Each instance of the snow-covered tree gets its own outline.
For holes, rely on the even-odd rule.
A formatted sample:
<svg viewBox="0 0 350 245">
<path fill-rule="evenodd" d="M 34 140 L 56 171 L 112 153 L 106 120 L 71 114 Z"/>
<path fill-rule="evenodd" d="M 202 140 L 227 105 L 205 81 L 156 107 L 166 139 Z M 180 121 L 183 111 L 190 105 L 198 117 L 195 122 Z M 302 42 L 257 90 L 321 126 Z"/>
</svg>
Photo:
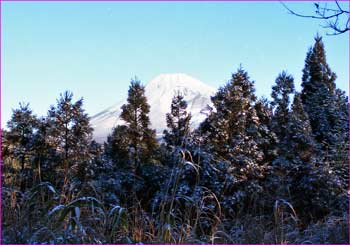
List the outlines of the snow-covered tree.
<svg viewBox="0 0 350 245">
<path fill-rule="evenodd" d="M 312 130 L 316 140 L 324 146 L 335 143 L 334 132 L 334 117 L 332 108 L 334 104 L 334 97 L 336 85 L 335 86 L 336 75 L 330 68 L 326 61 L 326 56 L 323 42 L 321 37 L 316 36 L 314 46 L 308 51 L 305 62 L 305 66 L 303 70 L 301 98 L 305 109 L 309 116 Z"/>
<path fill-rule="evenodd" d="M 263 150 L 264 158 L 263 162 L 270 165 L 272 161 L 276 158 L 277 154 L 277 148 L 278 138 L 275 133 L 273 129 L 272 119 L 273 117 L 273 110 L 266 98 L 261 98 L 255 103 L 254 107 L 258 118 L 260 123 L 259 123 L 257 132 L 255 136 L 255 139 L 258 144 L 259 149 Z"/>
<path fill-rule="evenodd" d="M 346 152 L 345 148 L 348 143 L 349 124 L 348 120 L 348 105 L 347 98 L 341 90 L 337 89 L 335 84 L 336 74 L 332 72 L 326 60 L 326 55 L 324 45 L 321 37 L 315 36 L 315 43 L 307 54 L 303 71 L 301 100 L 305 109 L 309 117 L 313 134 L 316 140 L 321 147 L 324 162 L 329 162 L 332 167 L 336 169 L 342 176 L 341 172 L 348 172 Z M 348 177 L 344 177 L 344 185 L 348 185 Z M 339 168 L 339 166 L 344 166 Z"/>
<path fill-rule="evenodd" d="M 233 135 L 238 132 L 242 132 L 244 129 L 246 116 L 246 112 L 250 105 L 250 99 L 252 98 L 243 97 L 243 89 L 241 85 L 241 80 L 245 81 L 247 77 L 243 77 L 247 74 L 242 70 L 238 70 L 238 72 L 232 75 L 232 79 L 224 86 L 219 88 L 216 94 L 211 98 L 215 109 L 210 113 L 208 117 L 201 125 L 201 130 L 207 140 L 212 151 L 221 155 L 226 155 Z M 238 78 L 242 76 L 242 80 Z"/>
<path fill-rule="evenodd" d="M 304 110 L 302 102 L 299 93 L 296 93 L 294 99 L 292 106 L 292 111 L 289 116 L 287 124 L 287 131 L 282 143 L 285 145 L 284 153 L 289 155 L 288 159 L 300 158 L 303 162 L 308 162 L 312 160 L 311 158 L 314 157 L 317 151 L 315 142 L 313 137 L 312 130 L 309 119 L 309 117 Z"/>
<path fill-rule="evenodd" d="M 254 84 L 249 79 L 247 72 L 245 72 L 241 67 L 237 72 L 232 75 L 232 79 L 223 87 L 219 88 L 218 92 L 212 97 L 214 109 L 207 119 L 201 124 L 201 129 L 206 138 L 206 142 L 210 149 L 214 153 L 224 158 L 229 159 L 231 154 L 235 155 L 234 151 L 245 152 L 235 149 L 240 145 L 251 140 L 252 138 L 248 137 L 249 131 L 256 127 L 259 121 L 254 108 L 254 104 L 256 97 L 254 94 Z M 245 149 L 254 150 L 251 148 L 247 148 Z"/>
<path fill-rule="evenodd" d="M 334 118 L 334 130 L 336 141 L 333 145 L 328 152 L 328 160 L 331 160 L 331 165 L 333 169 L 341 179 L 343 185 L 345 189 L 348 189 L 349 181 L 349 163 L 348 159 L 349 141 L 349 107 L 348 98 L 345 94 L 345 92 L 340 90 L 336 88 L 335 93 L 334 114 L 336 118 Z"/>
<path fill-rule="evenodd" d="M 273 138 L 268 127 L 262 125 L 259 117 L 264 120 L 268 114 L 268 110 L 258 106 L 259 112 L 259 116 L 255 107 L 256 97 L 254 93 L 254 84 L 249 78 L 247 73 L 241 67 L 237 72 L 232 75 L 232 79 L 213 96 L 212 100 L 215 107 L 210 115 L 201 125 L 200 129 L 205 138 L 204 143 L 207 151 L 212 153 L 215 159 L 229 163 L 229 167 L 224 171 L 229 174 L 232 181 L 229 181 L 224 188 L 223 206 L 229 210 L 238 210 L 236 208 L 251 202 L 255 195 L 263 190 L 261 183 L 265 176 L 266 157 L 264 153 L 269 151 L 269 149 L 264 149 L 265 143 Z"/>
<path fill-rule="evenodd" d="M 300 94 L 296 92 L 291 111 L 289 115 L 284 138 L 282 138 L 279 144 L 279 155 L 273 162 L 273 170 L 269 178 L 272 182 L 268 181 L 267 184 L 275 183 L 270 187 L 274 193 L 273 196 L 277 199 L 284 199 L 291 203 L 305 223 L 310 221 L 310 219 L 324 217 L 337 205 L 341 205 L 342 191 L 338 177 L 332 173 L 328 163 L 324 159 L 320 153 L 319 146 L 314 138 L 308 115 L 304 110 Z"/>
</svg>

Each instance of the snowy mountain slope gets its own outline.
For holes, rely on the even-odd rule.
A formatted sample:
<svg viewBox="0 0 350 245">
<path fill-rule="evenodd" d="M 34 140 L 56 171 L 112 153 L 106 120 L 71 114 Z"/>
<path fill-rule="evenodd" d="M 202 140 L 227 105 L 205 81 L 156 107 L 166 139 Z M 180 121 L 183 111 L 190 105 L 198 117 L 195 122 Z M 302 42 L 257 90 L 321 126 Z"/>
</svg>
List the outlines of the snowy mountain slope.
<svg viewBox="0 0 350 245">
<path fill-rule="evenodd" d="M 150 105 L 150 117 L 152 129 L 153 128 L 157 130 L 157 135 L 160 136 L 166 128 L 166 113 L 170 112 L 171 101 L 174 95 L 179 92 L 183 95 L 188 104 L 187 111 L 192 114 L 191 127 L 195 127 L 206 118 L 205 109 L 207 105 L 211 105 L 210 97 L 215 94 L 215 89 L 188 75 L 180 73 L 173 74 L 162 74 L 156 77 L 145 86 L 146 96 Z M 126 98 L 118 103 L 95 115 L 91 119 L 91 123 L 94 129 L 94 139 L 99 142 L 105 141 L 108 135 L 116 125 L 122 125 L 124 122 L 119 117 L 121 111 L 120 107 L 126 102 Z"/>
</svg>

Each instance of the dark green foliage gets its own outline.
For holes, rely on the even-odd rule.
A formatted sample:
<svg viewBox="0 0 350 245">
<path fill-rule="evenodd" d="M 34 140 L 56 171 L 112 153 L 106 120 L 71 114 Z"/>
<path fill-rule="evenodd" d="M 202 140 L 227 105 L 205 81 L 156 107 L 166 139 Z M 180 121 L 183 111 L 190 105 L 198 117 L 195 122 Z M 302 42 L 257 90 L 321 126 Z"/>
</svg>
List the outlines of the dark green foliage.
<svg viewBox="0 0 350 245">
<path fill-rule="evenodd" d="M 256 103 L 256 97 L 254 94 L 254 85 L 249 79 L 247 72 L 240 68 L 236 73 L 232 75 L 232 80 L 224 87 L 219 89 L 217 93 L 212 99 L 215 108 L 209 117 L 201 126 L 201 130 L 204 136 L 204 144 L 209 146 L 206 151 L 212 152 L 216 158 L 223 160 L 221 164 L 225 166 L 222 171 L 227 173 L 221 173 L 219 179 L 225 180 L 225 185 L 220 188 L 220 195 L 223 196 L 223 206 L 228 208 L 226 213 L 232 216 L 241 211 L 243 206 L 247 205 L 252 208 L 251 203 L 255 200 L 257 196 L 263 193 L 262 181 L 263 181 L 267 172 L 267 164 L 275 157 L 276 153 L 274 146 L 276 139 L 270 128 L 270 118 L 272 111 L 262 100 Z"/>
<path fill-rule="evenodd" d="M 32 163 L 31 158 L 35 155 L 33 138 L 34 140 L 35 131 L 38 125 L 38 120 L 32 113 L 31 109 L 29 108 L 29 104 L 20 104 L 20 109 L 13 110 L 13 114 L 11 120 L 7 123 L 8 131 L 5 135 L 6 137 L 6 144 L 5 157 L 8 157 L 18 159 L 20 166 L 20 187 L 23 192 L 30 177 L 33 177 L 31 171 L 27 171 L 32 169 Z"/>
<path fill-rule="evenodd" d="M 51 149 L 52 153 L 55 157 L 54 159 L 50 159 L 52 166 L 50 167 L 56 171 L 56 175 L 52 176 L 55 180 L 49 180 L 57 183 L 56 186 L 61 189 L 62 193 L 66 194 L 64 200 L 62 196 L 62 201 L 68 201 L 72 195 L 74 195 L 81 186 L 85 179 L 85 173 L 81 170 L 87 169 L 87 165 L 91 164 L 90 145 L 92 137 L 92 129 L 89 122 L 89 118 L 83 108 L 83 98 L 73 103 L 73 94 L 67 91 L 61 94 L 56 106 L 52 106 L 48 112 L 48 120 L 47 118 L 48 132 L 47 143 Z M 74 191 L 72 188 L 68 188 L 68 183 L 72 182 L 73 178 L 77 178 L 77 187 Z"/>
<path fill-rule="evenodd" d="M 104 159 L 103 158 L 103 149 L 102 145 L 98 143 L 94 140 L 92 140 L 90 144 L 90 148 L 89 150 L 91 155 L 93 156 L 92 161 L 93 165 L 95 166 L 94 168 L 96 173 L 100 172 L 101 171 L 101 167 L 103 164 Z"/>
<path fill-rule="evenodd" d="M 347 97 L 343 92 L 336 88 L 335 82 L 336 78 L 335 73 L 331 71 L 326 61 L 326 57 L 323 43 L 321 37 L 317 36 L 313 47 L 308 52 L 305 62 L 305 67 L 303 71 L 303 77 L 301 98 L 305 109 L 309 117 L 313 134 L 322 149 L 323 161 L 329 162 L 330 166 L 335 169 L 338 174 L 342 175 L 342 183 L 344 187 L 348 186 L 348 176 L 344 173 L 348 172 L 348 160 L 344 158 L 347 147 L 349 143 L 348 139 L 349 129 L 348 105 Z"/>
<path fill-rule="evenodd" d="M 138 169 L 141 163 L 149 161 L 158 145 L 155 136 L 155 130 L 150 129 L 150 122 L 148 114 L 150 110 L 150 106 L 148 105 L 144 87 L 138 80 L 132 80 L 129 89 L 128 93 L 127 104 L 125 104 L 121 107 L 122 111 L 120 117 L 125 121 L 127 128 L 125 136 L 129 141 L 129 145 L 128 150 L 135 168 Z"/>
<path fill-rule="evenodd" d="M 340 178 L 344 189 L 349 189 L 349 161 L 348 157 L 349 147 L 349 107 L 348 98 L 345 94 L 345 92 L 340 90 L 341 89 L 336 89 L 335 94 L 335 99 L 334 110 L 336 118 L 335 119 L 334 131 L 336 140 L 337 143 L 332 146 L 328 152 L 328 160 L 331 161 L 331 166 L 332 168 Z"/>
<path fill-rule="evenodd" d="M 294 98 L 291 112 L 287 124 L 285 137 L 281 141 L 279 145 L 279 156 L 273 163 L 273 168 L 274 175 L 278 179 L 272 187 L 276 191 L 274 195 L 289 201 L 293 206 L 304 223 L 308 223 L 313 219 L 319 219 L 331 213 L 336 206 L 342 211 L 344 207 L 340 208 L 345 199 L 338 176 L 333 173 L 329 167 L 328 163 L 323 161 L 318 148 L 313 136 L 308 116 L 304 110 L 300 96 L 297 92 Z"/>
<path fill-rule="evenodd" d="M 303 108 L 299 94 L 296 94 L 293 101 L 292 110 L 288 115 L 286 124 L 284 137 L 280 139 L 280 142 L 278 147 L 279 155 L 273 162 L 274 174 L 279 180 L 275 183 L 282 182 L 282 185 L 273 187 L 281 198 L 288 200 L 290 199 L 290 188 L 294 188 L 302 178 L 310 172 L 312 167 L 316 162 L 316 145 L 312 136 L 312 132 L 308 117 Z"/>
<path fill-rule="evenodd" d="M 126 137 L 128 130 L 127 126 L 123 125 L 114 128 L 111 135 L 108 136 L 107 141 L 105 144 L 105 149 L 107 156 L 111 158 L 118 166 L 122 167 L 126 167 L 130 165 L 129 160 L 129 152 L 130 138 Z"/>
<path fill-rule="evenodd" d="M 325 54 L 324 45 L 321 37 L 317 36 L 315 39 L 315 43 L 308 53 L 305 62 L 305 66 L 303 70 L 302 89 L 301 97 L 304 107 L 310 118 L 310 121 L 314 136 L 317 141 L 325 146 L 328 145 L 333 144 L 335 139 L 333 137 L 335 124 L 334 123 L 335 118 L 333 114 L 335 111 L 331 110 L 334 104 L 335 84 L 336 76 L 334 72 L 332 72 L 327 63 Z"/>
<path fill-rule="evenodd" d="M 13 155 L 21 158 L 25 158 L 27 154 L 31 149 L 31 141 L 33 137 L 34 133 L 34 129 L 35 129 L 38 123 L 37 119 L 32 113 L 31 109 L 29 108 L 29 104 L 24 104 L 20 103 L 20 108 L 13 110 L 12 118 L 10 120 L 7 124 L 8 130 L 7 139 L 12 146 L 13 144 Z"/>
<path fill-rule="evenodd" d="M 34 148 L 36 153 L 33 159 L 33 161 L 38 170 L 38 176 L 40 181 L 49 181 L 53 183 L 56 177 L 55 174 L 55 168 L 60 160 L 59 156 L 54 148 L 52 148 L 49 142 L 49 137 L 50 121 L 46 118 L 40 118 L 38 121 L 38 125 L 36 133 L 33 140 L 34 142 Z"/>
<path fill-rule="evenodd" d="M 292 111 L 287 114 L 287 120 L 285 123 L 285 130 L 284 137 L 280 137 L 279 153 L 283 155 L 292 160 L 296 158 L 301 159 L 306 162 L 309 162 L 313 156 L 315 156 L 317 152 L 317 146 L 314 140 L 308 116 L 304 110 L 300 97 L 300 94 L 295 94 L 293 103 L 292 107 Z"/>
<path fill-rule="evenodd" d="M 68 167 L 78 162 L 86 160 L 89 158 L 89 146 L 91 139 L 92 129 L 89 123 L 89 118 L 82 107 L 83 105 L 83 98 L 73 103 L 73 94 L 67 91 L 59 96 L 61 97 L 57 101 L 57 105 L 51 107 L 48 113 L 48 119 L 50 124 L 49 133 L 50 137 L 49 143 L 57 152 L 62 160 L 68 163 Z"/>
<path fill-rule="evenodd" d="M 186 147 L 190 132 L 190 123 L 191 115 L 187 113 L 186 109 L 187 107 L 187 103 L 184 98 L 181 94 L 177 94 L 172 100 L 171 107 L 171 112 L 166 114 L 167 127 L 170 129 L 164 131 L 164 139 L 166 144 L 169 148 L 176 147 Z"/>
<path fill-rule="evenodd" d="M 273 129 L 272 123 L 272 119 L 273 111 L 269 104 L 267 100 L 263 98 L 258 100 L 255 104 L 254 107 L 256 111 L 257 116 L 260 122 L 256 136 L 256 140 L 259 147 L 264 153 L 264 163 L 270 164 L 274 160 L 277 155 L 277 147 L 278 139 Z"/>
<path fill-rule="evenodd" d="M 232 150 L 230 146 L 234 145 L 234 141 L 240 141 L 240 139 L 245 139 L 248 130 L 255 126 L 249 124 L 256 122 L 255 111 L 253 107 L 253 103 L 256 99 L 254 92 L 254 87 L 253 82 L 250 81 L 248 75 L 241 67 L 237 72 L 232 75 L 232 79 L 228 82 L 226 86 L 219 88 L 218 92 L 211 99 L 216 110 L 211 113 L 201 126 L 201 130 L 207 141 L 205 142 L 210 148 L 210 150 L 226 159 Z"/>
<path fill-rule="evenodd" d="M 275 82 L 277 84 L 272 87 L 272 92 L 271 97 L 273 98 L 272 105 L 276 107 L 274 114 L 273 121 L 273 129 L 277 136 L 282 140 L 286 133 L 286 127 L 288 120 L 289 114 L 290 96 L 294 91 L 294 80 L 292 76 L 287 74 L 286 72 L 282 72 L 277 78 Z"/>
</svg>

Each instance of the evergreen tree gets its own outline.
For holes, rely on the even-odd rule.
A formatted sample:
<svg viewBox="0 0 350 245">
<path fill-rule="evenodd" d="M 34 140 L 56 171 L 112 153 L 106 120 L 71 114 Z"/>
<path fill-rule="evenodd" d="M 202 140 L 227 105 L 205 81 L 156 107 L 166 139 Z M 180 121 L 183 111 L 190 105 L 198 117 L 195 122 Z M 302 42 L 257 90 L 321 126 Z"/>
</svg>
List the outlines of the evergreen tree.
<svg viewBox="0 0 350 245">
<path fill-rule="evenodd" d="M 107 143 L 105 143 L 105 151 L 106 153 L 113 161 L 115 163 L 119 166 L 123 166 L 124 167 L 129 165 L 129 151 L 130 139 L 126 136 L 128 132 L 128 127 L 124 125 L 120 125 L 116 127 L 113 130 L 112 134 L 107 137 Z"/>
<path fill-rule="evenodd" d="M 288 135 L 283 143 L 284 147 L 284 154 L 289 162 L 291 163 L 287 172 L 292 181 L 288 185 L 293 205 L 305 220 L 316 218 L 321 218 L 333 211 L 334 209 L 338 209 L 341 201 L 342 191 L 339 179 L 331 170 L 328 162 L 324 160 L 320 154 L 320 150 L 317 143 L 315 142 L 308 114 L 304 111 L 301 96 L 296 94 L 294 100 L 291 114 L 288 126 Z"/>
<path fill-rule="evenodd" d="M 331 109 L 334 105 L 335 85 L 336 75 L 329 67 L 326 61 L 326 56 L 321 36 L 316 36 L 314 45 L 307 54 L 303 71 L 302 84 L 302 90 L 301 97 L 305 110 L 309 116 L 312 130 L 316 140 L 326 148 L 335 143 L 336 139 L 334 137 L 334 119 L 336 118 L 335 111 Z"/>
<path fill-rule="evenodd" d="M 20 103 L 19 109 L 15 109 L 9 122 L 7 123 L 8 131 L 5 135 L 8 146 L 8 151 L 9 155 L 17 159 L 20 165 L 20 185 L 21 191 L 24 191 L 26 183 L 25 179 L 29 177 L 24 175 L 25 169 L 28 164 L 33 171 L 31 158 L 33 157 L 33 139 L 38 123 L 38 119 L 33 115 L 32 111 L 29 107 L 29 104 L 24 104 Z"/>
<path fill-rule="evenodd" d="M 73 94 L 67 91 L 60 95 L 60 97 L 57 101 L 56 107 L 52 106 L 51 107 L 48 113 L 48 121 L 49 119 L 51 124 L 50 133 L 51 143 L 55 146 L 60 155 L 63 160 L 68 162 L 71 166 L 75 160 L 82 160 L 87 158 L 89 149 L 88 147 L 91 141 L 92 133 L 92 129 L 89 123 L 89 118 L 83 108 L 83 98 L 73 103 Z"/>
<path fill-rule="evenodd" d="M 329 160 L 332 160 L 331 164 L 333 169 L 337 174 L 341 178 L 344 189 L 348 189 L 349 181 L 349 163 L 348 159 L 349 141 L 349 107 L 348 98 L 345 94 L 345 92 L 340 90 L 341 89 L 336 89 L 335 92 L 334 115 L 337 117 L 334 120 L 334 135 L 337 140 L 333 145 L 328 152 Z"/>
<path fill-rule="evenodd" d="M 164 130 L 164 139 L 168 147 L 178 147 L 176 146 L 184 147 L 187 145 L 187 141 L 190 133 L 190 123 L 191 115 L 186 111 L 187 103 L 182 95 L 178 93 L 178 94 L 173 97 L 171 105 L 171 112 L 166 114 L 167 128 L 168 126 L 169 130 Z"/>
<path fill-rule="evenodd" d="M 273 111 L 266 98 L 262 98 L 257 101 L 254 106 L 259 121 L 257 133 L 255 139 L 257 141 L 259 149 L 263 150 L 264 158 L 263 162 L 270 163 L 276 158 L 277 154 L 277 147 L 278 139 L 276 135 L 273 130 L 272 119 Z"/>
<path fill-rule="evenodd" d="M 83 108 L 83 98 L 73 103 L 73 94 L 67 91 L 60 95 L 60 97 L 57 101 L 57 105 L 51 107 L 48 113 L 48 124 L 50 127 L 47 132 L 48 136 L 48 143 L 51 148 L 54 149 L 53 153 L 58 161 L 58 171 L 62 173 L 64 178 L 63 187 L 66 187 L 70 178 L 75 176 L 80 164 L 83 164 L 90 159 L 89 147 L 92 137 L 92 129 L 89 123 L 89 118 Z"/>
<path fill-rule="evenodd" d="M 292 76 L 287 74 L 286 72 L 281 72 L 283 73 L 279 74 L 275 82 L 276 83 L 272 88 L 272 92 L 271 96 L 273 100 L 271 104 L 276 107 L 273 117 L 273 129 L 274 131 L 280 139 L 283 139 L 286 133 L 286 127 L 288 122 L 289 112 L 290 96 L 294 91 L 294 80 Z"/>
<path fill-rule="evenodd" d="M 148 105 L 144 86 L 136 79 L 131 81 L 128 93 L 127 104 L 125 104 L 121 107 L 122 111 L 121 116 L 120 114 L 121 119 L 125 121 L 127 128 L 126 136 L 130 142 L 129 145 L 129 152 L 133 160 L 133 163 L 136 170 L 140 167 L 141 162 L 144 162 L 150 160 L 156 149 L 158 145 L 155 135 L 155 130 L 150 129 L 150 122 L 148 114 L 150 110 L 150 106 Z"/>
<path fill-rule="evenodd" d="M 84 187 L 84 185 L 92 180 L 96 180 L 97 176 L 99 176 L 103 170 L 105 170 L 104 166 L 103 165 L 102 150 L 102 146 L 94 140 L 92 140 L 89 145 L 89 157 L 88 159 L 81 162 L 77 167 L 75 176 L 76 176 L 78 181 L 82 184 L 82 188 L 83 190 L 85 186 L 89 191 L 91 186 L 85 185 Z"/>
<path fill-rule="evenodd" d="M 56 155 L 54 149 L 52 149 L 48 142 L 48 138 L 49 136 L 48 132 L 50 127 L 48 118 L 40 118 L 38 121 L 37 131 L 36 132 L 33 139 L 34 152 L 35 152 L 33 160 L 38 170 L 38 177 L 39 181 L 49 181 L 53 183 L 55 176 L 53 176 L 54 171 L 54 167 L 53 162 L 59 162 L 55 159 Z"/>
<path fill-rule="evenodd" d="M 281 141 L 279 145 L 279 156 L 273 163 L 273 172 L 269 177 L 275 180 L 272 188 L 275 198 L 287 200 L 291 203 L 296 211 L 302 218 L 302 222 L 308 222 L 314 218 L 318 219 L 325 216 L 342 202 L 342 191 L 340 187 L 338 177 L 332 173 L 327 162 L 322 161 L 318 145 L 314 139 L 313 134 L 308 115 L 304 110 L 300 94 L 298 92 L 294 98 L 292 110 L 289 115 L 285 136 Z"/>
<path fill-rule="evenodd" d="M 264 154 L 264 150 L 261 146 L 266 145 L 264 141 L 264 137 L 269 138 L 269 136 L 262 136 L 263 131 L 269 135 L 269 130 L 261 124 L 255 106 L 256 97 L 254 93 L 254 85 L 247 73 L 241 67 L 237 72 L 232 75 L 231 81 L 224 87 L 220 88 L 218 92 L 212 97 L 212 101 L 215 107 L 210 115 L 201 125 L 201 131 L 205 137 L 204 144 L 207 148 L 207 151 L 212 152 L 217 160 L 223 160 L 229 163 L 229 167 L 223 171 L 229 174 L 232 181 L 226 183 L 222 194 L 223 198 L 222 205 L 229 210 L 235 210 L 242 206 L 257 203 L 253 200 L 257 193 L 263 192 L 262 181 L 265 177 L 266 169 L 266 157 Z M 266 120 L 264 109 L 260 108 L 259 114 L 261 118 Z M 232 215 L 234 211 L 228 212 Z"/>
<path fill-rule="evenodd" d="M 223 157 L 226 158 L 235 146 L 234 141 L 240 141 L 240 139 L 244 139 L 252 125 L 249 123 L 258 123 L 258 118 L 255 111 L 253 103 L 255 102 L 256 98 L 254 94 L 254 87 L 253 82 L 250 81 L 248 75 L 241 67 L 233 76 L 226 86 L 219 88 L 218 92 L 212 97 L 212 101 L 215 108 L 205 121 L 201 125 L 201 130 L 206 140 L 205 144 L 209 146 L 214 153 Z"/>
<path fill-rule="evenodd" d="M 283 145 L 285 146 L 284 153 L 287 154 L 289 159 L 293 159 L 298 158 L 305 162 L 310 162 L 315 155 L 317 151 L 317 147 L 314 140 L 308 114 L 304 110 L 300 95 L 299 93 L 295 94 L 295 95 L 289 119 L 287 123 L 287 133 L 284 139 Z"/>
<path fill-rule="evenodd" d="M 292 111 L 287 114 L 284 131 L 284 135 L 280 137 L 280 141 L 278 145 L 278 157 L 273 162 L 273 170 L 269 177 L 274 184 L 270 186 L 275 198 L 287 200 L 297 207 L 301 207 L 300 185 L 299 181 L 310 174 L 312 167 L 316 159 L 316 146 L 312 134 L 312 132 L 308 116 L 305 112 L 301 101 L 300 94 L 297 93 L 294 97 L 294 100 L 292 106 Z M 266 184 L 270 184 L 269 180 Z"/>
<path fill-rule="evenodd" d="M 335 84 L 336 76 L 329 67 L 326 61 L 326 57 L 322 37 L 316 36 L 314 45 L 307 54 L 305 62 L 305 68 L 303 69 L 302 90 L 301 97 L 305 110 L 309 117 L 313 134 L 315 138 L 322 150 L 323 162 L 328 163 L 341 178 L 344 187 L 348 186 L 348 162 L 346 150 L 349 142 L 348 104 L 346 95 L 341 90 L 337 89 Z"/>
</svg>

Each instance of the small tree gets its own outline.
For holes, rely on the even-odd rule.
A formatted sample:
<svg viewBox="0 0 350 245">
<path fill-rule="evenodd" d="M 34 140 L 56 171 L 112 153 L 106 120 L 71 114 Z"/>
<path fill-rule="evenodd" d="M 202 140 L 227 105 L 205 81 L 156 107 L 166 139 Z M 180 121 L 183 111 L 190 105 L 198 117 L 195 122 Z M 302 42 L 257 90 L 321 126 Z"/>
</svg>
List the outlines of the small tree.
<svg viewBox="0 0 350 245">
<path fill-rule="evenodd" d="M 263 163 L 267 163 L 270 165 L 272 161 L 276 158 L 277 154 L 277 148 L 278 138 L 275 133 L 273 129 L 273 124 L 272 120 L 273 114 L 273 110 L 271 107 L 269 102 L 265 98 L 261 98 L 255 103 L 254 108 L 259 119 L 259 123 L 255 138 L 258 144 L 259 149 L 263 150 L 264 156 Z"/>
<path fill-rule="evenodd" d="M 292 107 L 292 111 L 290 114 L 289 119 L 287 123 L 287 133 L 284 139 L 284 142 L 281 142 L 287 147 L 283 150 L 285 154 L 289 155 L 288 159 L 295 159 L 299 158 L 305 162 L 309 162 L 313 160 L 312 158 L 315 158 L 317 151 L 317 147 L 313 137 L 312 130 L 309 119 L 309 117 L 304 110 L 302 102 L 299 93 L 297 93 L 294 98 Z"/>
<path fill-rule="evenodd" d="M 280 139 L 284 139 L 286 132 L 285 133 L 288 120 L 289 114 L 290 95 L 294 92 L 294 80 L 292 76 L 287 74 L 286 72 L 281 72 L 283 73 L 279 74 L 275 82 L 277 84 L 272 87 L 272 92 L 271 96 L 273 100 L 271 104 L 276 107 L 273 117 L 273 123 L 272 123 L 274 131 Z"/>
<path fill-rule="evenodd" d="M 187 102 L 185 101 L 183 96 L 179 93 L 173 97 L 171 105 L 171 112 L 166 114 L 167 128 L 168 126 L 169 130 L 164 130 L 164 139 L 168 147 L 184 147 L 187 145 L 187 141 L 190 133 L 190 124 L 191 114 L 186 111 L 187 106 Z"/>
<path fill-rule="evenodd" d="M 35 152 L 33 160 L 38 170 L 38 178 L 40 182 L 44 180 L 44 181 L 48 181 L 52 182 L 55 176 L 53 176 L 54 171 L 54 167 L 53 163 L 55 160 L 56 155 L 54 150 L 50 147 L 48 140 L 49 135 L 48 132 L 50 128 L 49 121 L 48 119 L 43 117 L 38 120 L 37 130 L 34 136 L 33 141 L 34 152 Z"/>
<path fill-rule="evenodd" d="M 25 180 L 24 171 L 27 164 L 31 167 L 31 158 L 33 155 L 33 141 L 34 135 L 37 129 L 38 121 L 36 117 L 32 114 L 32 110 L 29 108 L 29 104 L 25 104 L 19 103 L 19 109 L 15 109 L 9 122 L 7 123 L 8 131 L 5 135 L 8 146 L 8 152 L 10 156 L 14 156 L 20 163 L 20 175 L 21 173 L 20 182 L 20 186 L 22 192 L 25 188 Z"/>
<path fill-rule="evenodd" d="M 129 151 L 130 139 L 126 136 L 128 132 L 128 127 L 124 125 L 120 125 L 116 127 L 113 130 L 112 134 L 107 137 L 107 142 L 105 145 L 105 151 L 108 156 L 113 160 L 113 162 L 120 166 L 124 167 L 129 165 Z"/>
<path fill-rule="evenodd" d="M 63 175 L 64 179 L 63 184 L 63 190 L 67 186 L 69 179 L 75 175 L 80 164 L 82 164 L 90 159 L 89 147 L 92 137 L 92 129 L 89 123 L 89 118 L 83 108 L 83 98 L 73 103 L 73 94 L 67 91 L 59 96 L 61 97 L 57 101 L 57 105 L 51 107 L 48 113 L 48 124 L 50 127 L 48 131 L 48 137 L 47 141 L 50 147 L 54 149 L 53 153 L 57 156 L 58 164 L 58 170 L 63 171 Z"/>
</svg>

